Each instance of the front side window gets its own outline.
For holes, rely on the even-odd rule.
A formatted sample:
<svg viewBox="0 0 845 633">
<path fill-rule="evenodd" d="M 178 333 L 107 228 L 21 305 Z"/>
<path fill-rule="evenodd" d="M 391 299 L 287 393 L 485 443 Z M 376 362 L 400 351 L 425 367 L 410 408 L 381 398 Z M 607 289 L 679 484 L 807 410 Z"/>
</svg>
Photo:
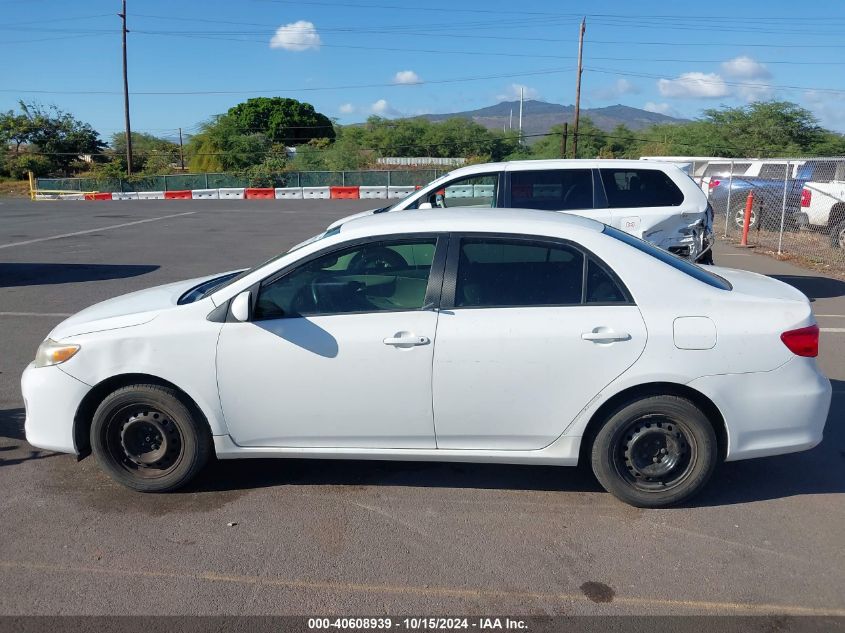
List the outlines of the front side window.
<svg viewBox="0 0 845 633">
<path fill-rule="evenodd" d="M 432 192 L 418 202 L 427 202 L 434 208 L 472 207 L 491 208 L 496 207 L 499 177 L 498 173 L 492 173 L 465 177 L 460 179 L 451 181 L 447 185 Z"/>
<path fill-rule="evenodd" d="M 574 247 L 537 241 L 501 238 L 466 238 L 461 240 L 455 292 L 455 307 L 507 307 L 581 304 L 584 266 L 584 255 Z"/>
<path fill-rule="evenodd" d="M 317 257 L 283 276 L 261 286 L 255 309 L 255 319 L 261 319 L 384 311 L 419 310 L 424 305 L 429 275 L 436 247 L 436 237 L 411 240 L 378 241 L 348 248 Z"/>
<path fill-rule="evenodd" d="M 588 169 L 571 169 L 567 170 L 518 171 L 511 172 L 511 206 L 517 208 L 553 210 L 593 209 L 593 189 L 592 172 Z"/>
<path fill-rule="evenodd" d="M 621 169 L 603 168 L 599 170 L 607 198 L 609 207 L 614 208 L 632 208 L 678 206 L 682 204 L 684 199 L 683 193 L 667 174 L 660 170 L 654 169 Z"/>
</svg>

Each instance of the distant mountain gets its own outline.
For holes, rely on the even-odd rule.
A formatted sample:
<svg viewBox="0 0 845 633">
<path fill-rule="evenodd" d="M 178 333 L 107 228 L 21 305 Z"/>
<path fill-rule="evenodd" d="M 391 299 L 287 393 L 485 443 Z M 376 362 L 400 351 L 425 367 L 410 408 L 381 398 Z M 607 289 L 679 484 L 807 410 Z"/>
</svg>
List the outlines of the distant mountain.
<svg viewBox="0 0 845 633">
<path fill-rule="evenodd" d="M 609 131 L 622 123 L 634 131 L 656 124 L 681 123 L 686 120 L 623 105 L 619 104 L 601 108 L 582 108 L 581 116 L 588 117 L 602 130 Z M 527 135 L 546 133 L 553 126 L 568 121 L 571 125 L 574 119 L 574 106 L 570 105 L 566 106 L 537 100 L 526 100 L 523 105 L 523 132 Z M 461 112 L 424 115 L 420 117 L 432 121 L 441 121 L 451 118 L 464 118 L 471 119 L 489 129 L 501 130 L 510 125 L 511 113 L 513 118 L 512 123 L 515 130 L 518 125 L 519 101 L 505 101 L 495 105 L 474 110 Z"/>
</svg>

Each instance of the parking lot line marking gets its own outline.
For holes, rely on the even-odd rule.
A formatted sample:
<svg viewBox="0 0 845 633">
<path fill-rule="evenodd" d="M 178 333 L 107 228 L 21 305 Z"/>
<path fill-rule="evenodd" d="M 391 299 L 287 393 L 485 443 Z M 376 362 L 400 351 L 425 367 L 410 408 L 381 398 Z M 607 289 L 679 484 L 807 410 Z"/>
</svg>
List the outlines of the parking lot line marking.
<svg viewBox="0 0 845 633">
<path fill-rule="evenodd" d="M 204 571 L 193 573 L 78 566 L 69 566 L 13 561 L 0 561 L 0 568 L 11 570 L 53 573 L 70 573 L 155 579 L 192 580 L 304 590 L 342 591 L 355 593 L 410 594 L 472 599 L 487 598 L 502 598 L 529 599 L 570 603 L 593 603 L 585 595 L 556 592 L 541 592 L 479 588 L 464 588 L 376 584 L 284 579 L 263 576 L 232 574 Z M 845 616 L 845 609 L 812 607 L 793 605 L 710 601 L 617 596 L 613 599 L 613 603 L 630 606 L 682 608 L 691 610 L 742 613 L 753 613 L 793 615 Z"/>
<path fill-rule="evenodd" d="M 820 332 L 829 333 L 845 333 L 845 328 L 820 328 Z"/>
<path fill-rule="evenodd" d="M 181 213 L 129 222 L 97 228 L 57 235 L 0 245 L 0 249 L 26 245 L 47 241 L 111 230 L 172 218 L 195 214 L 198 211 L 190 211 Z"/>
<path fill-rule="evenodd" d="M 73 313 L 49 313 L 27 312 L 0 312 L 0 317 L 67 317 L 72 316 Z"/>
<path fill-rule="evenodd" d="M 818 317 L 823 318 L 845 318 L 845 315 L 835 314 L 817 314 L 814 316 Z"/>
</svg>

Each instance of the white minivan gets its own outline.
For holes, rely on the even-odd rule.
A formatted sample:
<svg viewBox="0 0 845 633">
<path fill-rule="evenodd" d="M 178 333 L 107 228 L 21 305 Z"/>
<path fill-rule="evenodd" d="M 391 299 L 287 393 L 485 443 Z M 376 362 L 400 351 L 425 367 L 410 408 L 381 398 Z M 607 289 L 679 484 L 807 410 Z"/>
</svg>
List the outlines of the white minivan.
<svg viewBox="0 0 845 633">
<path fill-rule="evenodd" d="M 374 213 L 454 207 L 473 208 L 523 208 L 565 212 L 592 218 L 646 240 L 666 250 L 700 263 L 712 263 L 712 212 L 706 196 L 690 177 L 673 164 L 648 161 L 626 160 L 555 160 L 514 161 L 473 165 L 457 169 L 437 179 L 393 205 L 349 216 L 329 225 L 334 228 L 354 218 Z"/>
</svg>

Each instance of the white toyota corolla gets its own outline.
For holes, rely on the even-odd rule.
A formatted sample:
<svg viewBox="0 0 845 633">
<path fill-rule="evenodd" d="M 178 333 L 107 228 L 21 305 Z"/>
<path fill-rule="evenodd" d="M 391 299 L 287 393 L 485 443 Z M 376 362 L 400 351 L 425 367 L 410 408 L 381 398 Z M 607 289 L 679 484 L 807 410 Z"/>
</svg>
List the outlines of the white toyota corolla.
<svg viewBox="0 0 845 633">
<path fill-rule="evenodd" d="M 699 267 L 618 230 L 589 219 L 541 211 L 452 209 L 421 214 L 387 214 L 354 220 L 252 270 L 157 287 L 100 303 L 67 319 L 52 331 L 23 375 L 27 440 L 35 446 L 84 456 L 93 450 L 103 468 L 121 483 L 141 491 L 172 491 L 195 476 L 213 452 L 219 458 L 273 457 L 434 460 L 566 465 L 588 460 L 602 486 L 627 503 L 654 508 L 680 502 L 702 489 L 719 460 L 737 460 L 809 449 L 820 442 L 831 399 L 831 384 L 817 369 L 818 330 L 807 298 L 789 285 L 747 271 Z"/>
</svg>

